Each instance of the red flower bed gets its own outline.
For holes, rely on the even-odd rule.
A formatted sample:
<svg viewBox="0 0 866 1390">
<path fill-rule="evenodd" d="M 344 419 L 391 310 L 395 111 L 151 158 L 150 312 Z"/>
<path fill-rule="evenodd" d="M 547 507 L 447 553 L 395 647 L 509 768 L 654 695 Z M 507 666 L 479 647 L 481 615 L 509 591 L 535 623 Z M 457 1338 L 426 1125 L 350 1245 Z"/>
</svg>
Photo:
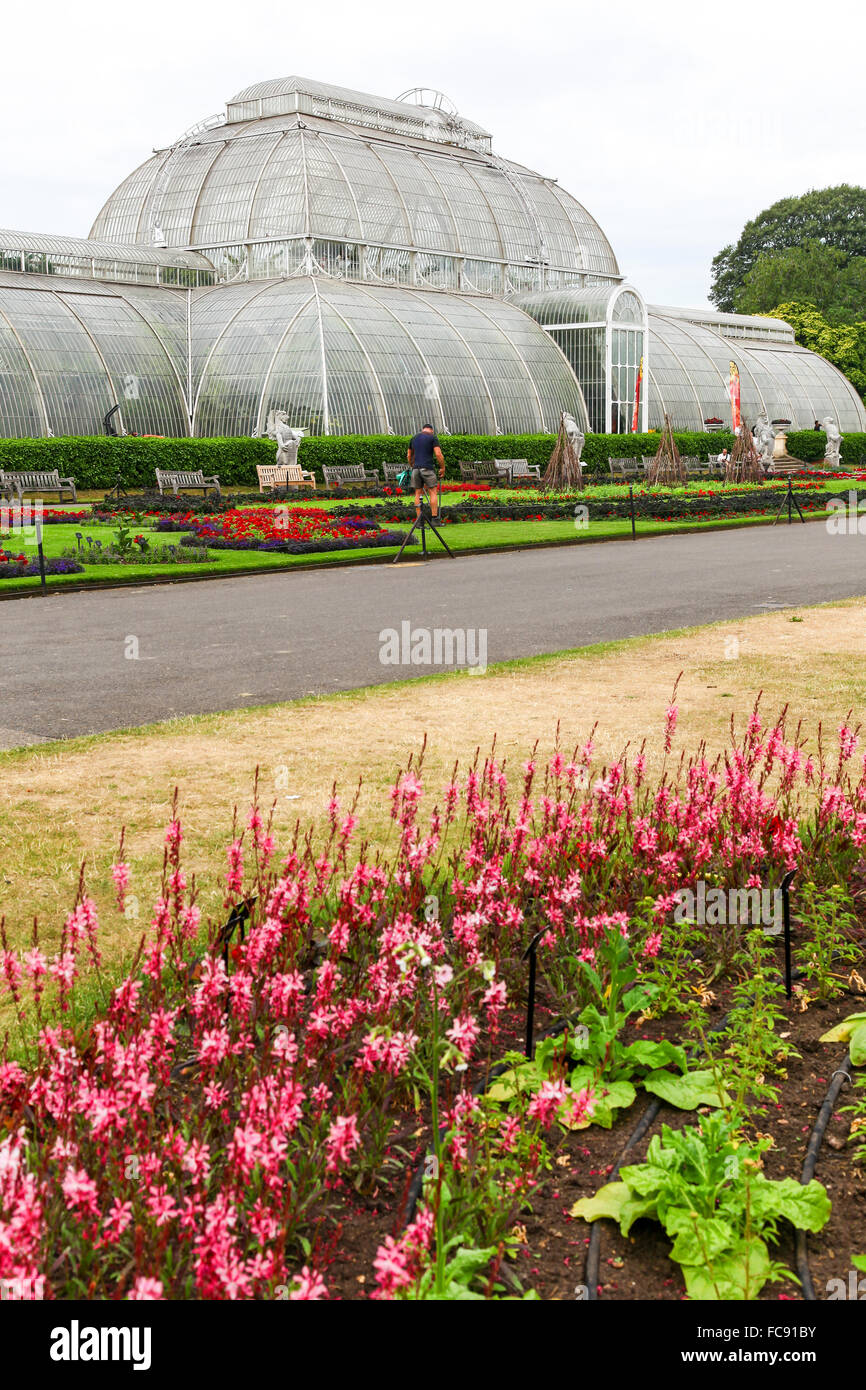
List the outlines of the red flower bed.
<svg viewBox="0 0 866 1390">
<path fill-rule="evenodd" d="M 218 516 L 196 517 L 189 515 L 184 519 L 202 540 L 217 538 L 236 540 L 278 541 L 303 541 L 324 537 L 332 538 L 353 537 L 360 531 L 378 531 L 378 524 L 374 519 L 361 516 L 337 517 L 327 511 L 311 508 L 278 506 L 240 509 L 235 509 Z"/>
</svg>

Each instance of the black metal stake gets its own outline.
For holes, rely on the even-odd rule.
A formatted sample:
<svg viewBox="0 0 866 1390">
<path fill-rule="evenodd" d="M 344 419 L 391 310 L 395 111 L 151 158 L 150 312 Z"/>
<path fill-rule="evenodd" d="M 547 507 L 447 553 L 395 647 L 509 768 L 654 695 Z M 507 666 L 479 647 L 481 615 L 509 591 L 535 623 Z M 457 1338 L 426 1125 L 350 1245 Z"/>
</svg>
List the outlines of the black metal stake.
<svg viewBox="0 0 866 1390">
<path fill-rule="evenodd" d="M 524 953 L 522 959 L 529 959 L 529 972 L 527 1010 L 525 1052 L 528 1059 L 532 1059 L 533 1051 L 533 1042 L 536 978 L 536 970 L 537 966 L 536 955 L 538 945 L 544 935 L 544 931 L 538 931 L 531 940 Z"/>
<path fill-rule="evenodd" d="M 786 998 L 791 999 L 793 990 L 792 979 L 791 944 L 790 908 L 789 892 L 791 884 L 795 876 L 796 870 L 790 870 L 782 880 L 781 888 L 783 903 L 784 937 L 785 951 L 785 976 Z"/>
<path fill-rule="evenodd" d="M 38 555 L 39 559 L 40 581 L 42 590 L 46 590 L 47 588 L 42 537 L 42 527 L 40 522 L 36 522 L 36 528 Z"/>
<path fill-rule="evenodd" d="M 632 535 L 633 539 L 636 539 L 636 523 L 634 502 L 633 489 L 633 485 L 629 483 L 629 494 L 631 523 Z"/>
</svg>

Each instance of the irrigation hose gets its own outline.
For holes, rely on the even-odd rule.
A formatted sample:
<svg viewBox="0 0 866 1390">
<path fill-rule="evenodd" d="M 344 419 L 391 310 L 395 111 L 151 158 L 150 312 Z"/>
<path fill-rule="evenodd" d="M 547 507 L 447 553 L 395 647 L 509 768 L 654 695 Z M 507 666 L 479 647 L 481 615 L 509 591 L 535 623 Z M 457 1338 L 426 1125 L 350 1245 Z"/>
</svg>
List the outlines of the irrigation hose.
<svg viewBox="0 0 866 1390">
<path fill-rule="evenodd" d="M 800 1181 L 804 1186 L 814 1177 L 819 1153 L 826 1130 L 833 1113 L 842 1088 L 846 1080 L 851 1081 L 850 1070 L 851 1062 L 850 1055 L 848 1051 L 833 1074 L 830 1086 L 820 1108 L 808 1143 Z M 796 1265 L 801 1284 L 803 1301 L 818 1301 L 815 1293 L 808 1261 L 807 1231 L 796 1229 Z"/>
<path fill-rule="evenodd" d="M 649 1102 L 635 1128 L 628 1139 L 608 1178 L 608 1182 L 615 1181 L 632 1148 L 638 1144 L 655 1121 L 664 1102 L 657 1097 Z M 592 1223 L 589 1243 L 585 1264 L 585 1272 L 586 1300 L 591 1301 L 598 1301 L 598 1289 L 602 1222 L 597 1220 Z"/>
</svg>

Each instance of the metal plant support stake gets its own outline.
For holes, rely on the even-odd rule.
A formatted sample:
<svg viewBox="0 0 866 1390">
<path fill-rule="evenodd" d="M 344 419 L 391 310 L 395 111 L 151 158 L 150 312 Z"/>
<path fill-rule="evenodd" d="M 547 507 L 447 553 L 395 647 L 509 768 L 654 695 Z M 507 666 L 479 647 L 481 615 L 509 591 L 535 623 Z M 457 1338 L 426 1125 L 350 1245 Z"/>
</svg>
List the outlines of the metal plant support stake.
<svg viewBox="0 0 866 1390">
<path fill-rule="evenodd" d="M 41 521 L 36 521 L 36 534 L 38 553 L 41 589 L 47 592 L 47 587 L 43 547 L 42 526 Z"/>
<path fill-rule="evenodd" d="M 632 538 L 636 540 L 636 522 L 633 489 L 633 485 L 629 483 L 629 496 Z"/>
<path fill-rule="evenodd" d="M 536 978 L 537 963 L 536 959 L 537 947 L 545 932 L 540 930 L 532 938 L 523 955 L 522 960 L 529 959 L 529 970 L 525 1051 L 527 1058 L 531 1060 L 533 1053 L 533 1042 Z"/>
<path fill-rule="evenodd" d="M 785 978 L 786 998 L 791 999 L 793 990 L 792 977 L 791 950 L 790 901 L 789 895 L 791 884 L 795 876 L 796 870 L 790 870 L 782 880 L 781 888 L 783 904 L 784 937 L 785 953 Z"/>
</svg>

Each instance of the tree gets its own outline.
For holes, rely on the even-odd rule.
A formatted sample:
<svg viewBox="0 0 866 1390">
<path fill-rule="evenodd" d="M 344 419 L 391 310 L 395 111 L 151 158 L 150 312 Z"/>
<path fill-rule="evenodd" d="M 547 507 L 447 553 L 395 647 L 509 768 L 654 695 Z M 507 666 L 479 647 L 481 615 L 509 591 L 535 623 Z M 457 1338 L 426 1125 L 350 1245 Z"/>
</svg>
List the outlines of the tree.
<svg viewBox="0 0 866 1390">
<path fill-rule="evenodd" d="M 861 396 L 866 397 L 866 321 L 843 325 L 831 324 L 812 303 L 781 303 L 771 310 L 771 316 L 785 321 L 794 328 L 796 342 L 823 356 L 847 376 Z"/>
<path fill-rule="evenodd" d="M 733 297 L 737 313 L 766 314 L 778 303 L 812 303 L 831 324 L 853 323 L 866 317 L 866 255 L 847 259 L 840 250 L 811 240 L 801 246 L 759 256 Z"/>
<path fill-rule="evenodd" d="M 737 243 L 724 248 L 712 261 L 713 282 L 709 296 L 718 309 L 727 312 L 734 312 L 737 293 L 760 257 L 816 242 L 842 253 L 845 265 L 853 259 L 866 256 L 866 188 L 844 184 L 823 190 L 812 190 L 801 196 L 782 199 L 762 212 L 745 226 Z"/>
</svg>

